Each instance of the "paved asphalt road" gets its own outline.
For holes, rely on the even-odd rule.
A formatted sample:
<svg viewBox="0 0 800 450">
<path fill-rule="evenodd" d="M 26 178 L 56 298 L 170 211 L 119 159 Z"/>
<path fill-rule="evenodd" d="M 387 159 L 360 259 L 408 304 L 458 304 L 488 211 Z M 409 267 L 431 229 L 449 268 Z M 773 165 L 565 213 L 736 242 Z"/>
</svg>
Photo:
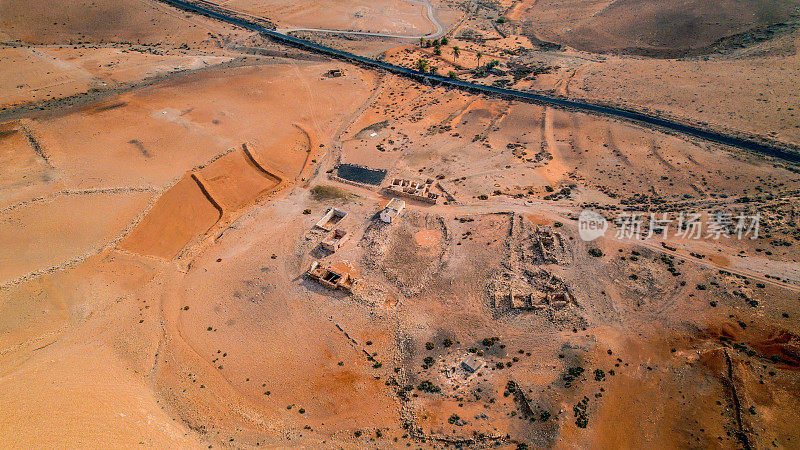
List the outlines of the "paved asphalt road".
<svg viewBox="0 0 800 450">
<path fill-rule="evenodd" d="M 453 87 L 473 92 L 537 103 L 624 119 L 636 123 L 653 126 L 667 131 L 674 132 L 750 151 L 800 164 L 800 152 L 774 145 L 718 132 L 634 111 L 575 100 L 571 100 L 535 92 L 527 92 L 472 83 L 435 74 L 424 73 L 411 69 L 343 51 L 284 34 L 268 28 L 246 19 L 237 17 L 212 3 L 206 2 L 208 7 L 182 0 L 160 0 L 163 2 L 179 8 L 230 23 L 265 35 L 280 43 L 326 55 L 373 68 L 377 68 L 425 82 Z"/>
</svg>

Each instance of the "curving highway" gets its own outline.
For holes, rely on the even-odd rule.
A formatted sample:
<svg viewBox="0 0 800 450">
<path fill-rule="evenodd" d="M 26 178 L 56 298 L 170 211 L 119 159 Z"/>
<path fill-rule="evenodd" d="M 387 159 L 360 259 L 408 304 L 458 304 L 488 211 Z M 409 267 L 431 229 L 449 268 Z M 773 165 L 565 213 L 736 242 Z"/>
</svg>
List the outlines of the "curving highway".
<svg viewBox="0 0 800 450">
<path fill-rule="evenodd" d="M 552 96 L 544 94 L 483 85 L 450 78 L 441 75 L 425 73 L 325 46 L 281 33 L 245 19 L 233 16 L 231 12 L 218 8 L 205 7 L 183 0 L 159 0 L 173 6 L 213 18 L 263 34 L 280 43 L 322 54 L 368 67 L 379 69 L 418 80 L 456 88 L 472 92 L 542 104 L 623 119 L 673 132 L 778 158 L 800 164 L 800 152 L 756 141 L 705 129 L 634 111 Z"/>
</svg>

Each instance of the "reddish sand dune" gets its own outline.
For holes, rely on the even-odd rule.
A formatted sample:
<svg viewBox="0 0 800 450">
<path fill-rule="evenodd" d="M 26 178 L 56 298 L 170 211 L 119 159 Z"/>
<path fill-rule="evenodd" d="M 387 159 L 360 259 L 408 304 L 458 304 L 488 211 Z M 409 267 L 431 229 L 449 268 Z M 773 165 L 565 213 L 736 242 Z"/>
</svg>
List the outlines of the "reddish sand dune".
<svg viewBox="0 0 800 450">
<path fill-rule="evenodd" d="M 124 239 L 120 245 L 123 249 L 164 258 L 172 258 L 192 239 L 206 232 L 219 220 L 221 213 L 211 202 L 196 181 L 191 175 L 187 175 L 161 196 L 153 207 L 131 234 Z"/>
</svg>

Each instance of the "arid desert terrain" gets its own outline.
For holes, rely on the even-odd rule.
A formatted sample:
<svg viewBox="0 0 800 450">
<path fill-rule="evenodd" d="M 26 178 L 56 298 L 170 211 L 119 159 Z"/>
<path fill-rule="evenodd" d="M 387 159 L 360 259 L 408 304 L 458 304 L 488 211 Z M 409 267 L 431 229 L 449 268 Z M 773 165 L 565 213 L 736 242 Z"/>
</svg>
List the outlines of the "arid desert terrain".
<svg viewBox="0 0 800 450">
<path fill-rule="evenodd" d="M 189 2 L 205 12 L 168 0 L 0 1 L 0 412 L 0 448 L 797 448 L 800 444 L 800 33 L 800 1 L 483 0 L 241 0 Z M 643 114 L 697 130 L 754 143 L 750 149 L 639 121 L 438 82 L 436 77 Z M 275 40 L 253 26 L 415 71 L 413 76 Z M 607 227 L 592 236 L 588 218 Z"/>
</svg>

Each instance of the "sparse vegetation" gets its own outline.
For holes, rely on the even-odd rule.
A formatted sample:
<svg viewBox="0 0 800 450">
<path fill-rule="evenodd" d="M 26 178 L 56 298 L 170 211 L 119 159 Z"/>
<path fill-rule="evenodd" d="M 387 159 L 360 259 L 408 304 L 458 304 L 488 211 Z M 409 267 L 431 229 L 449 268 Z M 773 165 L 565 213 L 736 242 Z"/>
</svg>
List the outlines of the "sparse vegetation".
<svg viewBox="0 0 800 450">
<path fill-rule="evenodd" d="M 78 365 L 96 389 L 116 398 L 103 374 L 139 370 L 143 361 L 156 366 L 157 383 L 126 383 L 128 395 L 153 400 L 159 427 L 171 420 L 192 430 L 182 441 L 219 446 L 514 448 L 598 446 L 598 442 L 622 442 L 641 430 L 612 423 L 632 395 L 700 415 L 658 423 L 646 401 L 622 414 L 668 446 L 752 446 L 787 445 L 796 393 L 798 214 L 800 165 L 626 122 L 455 88 L 460 82 L 396 76 L 288 47 L 257 33 L 190 12 L 134 5 L 141 18 L 91 30 L 98 11 L 118 19 L 117 3 L 88 6 L 75 45 L 57 42 L 71 18 L 43 16 L 47 23 L 19 27 L 9 15 L 4 64 L 11 69 L 0 139 L 4 162 L 4 224 L 9 240 L 6 272 L 9 348 L 34 346 L 7 354 L 9 393 L 58 380 L 63 389 L 47 390 L 58 405 L 66 391 L 80 407 L 81 380 L 63 371 Z M 663 57 L 661 48 L 673 45 L 659 26 L 675 31 L 698 11 L 682 8 L 677 21 L 650 22 L 650 10 L 614 4 L 615 26 L 587 33 L 609 16 L 578 7 L 557 15 L 559 5 L 482 0 L 436 5 L 452 38 L 406 40 L 295 30 L 292 35 L 413 69 L 461 80 L 632 110 L 790 149 L 799 137 L 794 17 L 761 30 L 739 20 L 710 51 L 694 44 L 691 53 Z M 714 214 L 761 214 L 760 239 L 688 240 L 684 221 L 673 220 L 668 231 L 653 229 L 647 217 L 698 212 L 706 232 Z M 253 435 L 212 407 L 222 380 L 236 386 L 256 408 L 287 421 Z M 638 214 L 650 242 L 612 238 L 583 242 L 576 226 L 583 209 L 598 211 L 609 221 Z M 353 32 L 426 33 L 426 7 L 401 4 L 402 24 L 360 7 L 346 15 Z M 437 197 L 435 206 L 409 199 L 399 220 L 386 224 L 379 217 L 394 178 L 422 180 Z M 601 46 L 622 31 L 638 35 L 635 47 L 590 52 L 541 39 Z M 350 290 L 330 290 L 306 276 L 313 265 L 333 283 L 355 278 Z M 62 407 L 34 414 L 47 430 L 67 417 Z M 320 228 L 312 225 L 332 206 L 347 212 L 347 218 Z M 376 174 L 370 185 L 340 175 L 342 165 Z M 349 240 L 334 253 L 319 245 L 344 230 Z M 267 4 L 264 15 L 283 28 L 285 8 Z M 74 316 L 67 337 L 47 337 L 65 324 L 60 309 Z M 110 345 L 82 354 L 84 336 Z M 342 417 L 334 417 L 320 400 L 345 404 Z M 33 370 L 52 359 L 63 363 L 44 376 Z M 322 9 L 341 25 L 344 5 Z M 708 33 L 732 24 L 713 14 Z M 152 433 L 145 445 L 167 447 L 160 433 Z M 19 423 L 19 410 L 12 400 L 5 415 Z M 263 164 L 282 176 L 248 173 Z M 772 35 L 750 48 L 752 34 Z M 759 393 L 780 393 L 770 402 L 759 401 Z M 109 428 L 102 414 L 89 427 Z"/>
<path fill-rule="evenodd" d="M 485 338 L 481 341 L 482 345 L 486 347 L 491 347 L 501 339 L 498 337 L 491 337 L 489 338 Z"/>
<path fill-rule="evenodd" d="M 600 369 L 596 369 L 594 372 L 594 377 L 596 381 L 603 381 L 605 378 L 605 373 L 604 371 Z"/>
<path fill-rule="evenodd" d="M 312 198 L 316 201 L 322 201 L 335 199 L 339 200 L 348 201 L 355 199 L 357 195 L 338 187 L 327 185 L 319 185 L 311 188 L 310 191 Z"/>
<path fill-rule="evenodd" d="M 423 392 L 432 393 L 438 393 L 442 390 L 437 386 L 433 383 L 431 381 L 425 380 L 420 383 L 417 387 L 418 390 Z"/>
<path fill-rule="evenodd" d="M 576 420 L 575 423 L 578 428 L 586 428 L 588 424 L 587 406 L 589 401 L 588 397 L 584 397 L 581 401 L 576 404 L 573 408 L 574 415 Z"/>
</svg>

